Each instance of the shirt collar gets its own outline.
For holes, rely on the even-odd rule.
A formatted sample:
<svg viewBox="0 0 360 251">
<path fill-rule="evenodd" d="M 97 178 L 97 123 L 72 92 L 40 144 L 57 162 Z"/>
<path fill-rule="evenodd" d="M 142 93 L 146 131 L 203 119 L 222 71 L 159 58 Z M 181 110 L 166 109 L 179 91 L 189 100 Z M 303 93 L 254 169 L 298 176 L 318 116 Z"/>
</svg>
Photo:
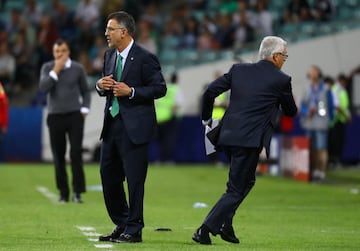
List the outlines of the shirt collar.
<svg viewBox="0 0 360 251">
<path fill-rule="evenodd" d="M 120 54 L 123 59 L 123 62 L 127 60 L 126 59 L 133 44 L 134 44 L 134 40 L 132 39 L 130 43 L 128 45 L 123 51 L 119 53 L 118 51 L 117 54 L 118 55 Z"/>
<path fill-rule="evenodd" d="M 71 60 L 72 59 L 68 58 L 65 64 L 64 68 L 70 68 L 71 66 Z"/>
</svg>

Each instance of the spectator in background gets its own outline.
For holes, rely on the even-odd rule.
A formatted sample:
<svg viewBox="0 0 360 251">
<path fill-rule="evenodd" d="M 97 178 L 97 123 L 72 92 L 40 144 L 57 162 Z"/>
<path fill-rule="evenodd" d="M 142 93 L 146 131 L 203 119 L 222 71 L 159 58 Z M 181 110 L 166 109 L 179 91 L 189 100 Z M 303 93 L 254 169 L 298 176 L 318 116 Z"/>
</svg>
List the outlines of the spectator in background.
<svg viewBox="0 0 360 251">
<path fill-rule="evenodd" d="M 104 61 L 104 54 L 107 49 L 107 48 L 103 35 L 97 35 L 93 44 L 91 48 L 90 47 L 89 56 L 90 60 L 92 63 L 92 75 L 100 77 L 101 75 L 102 70 Z"/>
<path fill-rule="evenodd" d="M 245 14 L 247 22 L 251 27 L 255 27 L 256 25 L 256 17 L 254 12 L 250 9 L 248 7 L 247 1 L 243 0 L 242 0 L 238 2 L 238 10 L 233 15 L 233 23 L 236 25 L 238 25 L 243 17 L 240 16 L 243 16 Z"/>
<path fill-rule="evenodd" d="M 198 22 L 195 17 L 192 16 L 187 18 L 184 21 L 184 29 L 182 35 L 181 33 L 180 42 L 180 48 L 187 49 L 196 49 L 197 45 L 197 41 L 199 34 L 199 26 Z"/>
<path fill-rule="evenodd" d="M 199 34 L 197 41 L 197 48 L 201 54 L 202 53 L 205 52 L 209 50 L 214 49 L 216 48 L 216 44 L 214 42 L 214 38 L 212 34 L 206 26 L 202 26 L 200 29 Z"/>
<path fill-rule="evenodd" d="M 205 28 L 213 35 L 215 35 L 217 31 L 217 28 L 218 30 L 216 23 L 215 25 L 215 21 L 208 15 L 205 15 L 202 20 L 200 24 L 199 23 L 200 27 L 204 27 Z"/>
<path fill-rule="evenodd" d="M 235 46 L 234 44 L 235 49 L 239 49 L 243 47 L 246 43 L 254 42 L 255 40 L 255 31 L 253 27 L 249 24 L 247 17 L 246 12 L 242 11 L 244 12 L 239 13 L 239 22 L 237 26 L 236 24 L 235 39 Z"/>
<path fill-rule="evenodd" d="M 16 64 L 16 68 L 15 72 L 16 72 L 14 83 L 14 92 L 17 93 L 22 89 L 28 89 L 34 87 L 35 77 L 36 76 L 34 72 L 35 70 L 35 63 L 32 57 L 34 51 L 34 47 L 32 45 L 29 41 L 26 35 L 27 28 L 18 31 L 18 32 L 13 45 L 12 46 L 12 53 L 15 57 Z"/>
<path fill-rule="evenodd" d="M 75 22 L 77 26 L 79 34 L 78 39 L 78 46 L 82 49 L 88 50 L 91 46 L 99 24 L 100 11 L 97 5 L 90 0 L 81 0 L 78 4 L 76 9 L 75 16 Z"/>
<path fill-rule="evenodd" d="M 98 51 L 98 53 L 94 59 L 92 61 L 92 67 L 93 69 L 92 76 L 95 76 L 100 77 L 101 75 L 104 62 L 104 55 L 107 48 L 102 48 L 102 49 Z"/>
<path fill-rule="evenodd" d="M 50 3 L 45 9 L 44 13 L 45 13 L 51 17 L 51 19 L 55 21 L 60 16 L 59 9 L 61 4 L 64 4 L 60 2 L 62 1 L 60 0 L 51 0 Z"/>
<path fill-rule="evenodd" d="M 16 66 L 16 60 L 14 56 L 12 55 L 10 51 L 6 40 L 0 42 L 0 81 L 3 85 L 5 90 L 8 94 L 12 92 L 14 86 L 14 82 Z"/>
<path fill-rule="evenodd" d="M 257 35 L 261 37 L 264 36 L 272 35 L 273 33 L 273 22 L 272 17 L 270 13 L 267 9 L 266 1 L 262 0 L 258 0 L 256 4 L 255 19 L 256 20 L 255 29 L 257 33 Z"/>
<path fill-rule="evenodd" d="M 284 21 L 288 23 L 297 23 L 302 21 L 304 13 L 306 12 L 310 13 L 310 7 L 307 1 L 308 0 L 291 0 L 288 4 L 284 12 L 283 17 Z"/>
<path fill-rule="evenodd" d="M 26 46 L 30 53 L 30 54 L 34 53 L 34 51 L 36 44 L 38 40 L 38 36 L 37 32 L 38 32 L 35 28 L 24 19 L 21 19 L 17 30 L 17 33 L 15 34 L 13 43 L 11 43 L 11 47 L 13 47 L 16 42 L 18 34 L 21 33 L 24 35 L 24 38 L 26 42 Z M 31 63 L 33 63 L 37 61 L 33 58 L 31 58 Z"/>
<path fill-rule="evenodd" d="M 43 14 L 43 10 L 41 5 L 36 2 L 36 0 L 26 0 L 26 1 L 22 15 L 24 16 L 22 17 L 35 28 L 38 28 L 39 25 Z"/>
<path fill-rule="evenodd" d="M 156 55 L 158 52 L 157 44 L 156 40 L 155 35 L 153 31 L 151 23 L 144 19 L 141 19 L 138 23 L 138 32 L 137 43 L 144 48 L 152 53 Z"/>
<path fill-rule="evenodd" d="M 90 30 L 91 31 L 95 31 L 99 24 L 98 22 L 100 14 L 100 12 L 97 5 L 90 0 L 80 0 L 78 3 L 75 14 L 75 20 L 81 31 L 86 31 Z"/>
<path fill-rule="evenodd" d="M 156 2 L 150 2 L 149 4 L 145 6 L 145 10 L 140 19 L 142 19 L 148 21 L 151 25 L 153 29 L 153 31 L 156 35 L 156 36 L 160 34 L 164 24 L 164 17 L 159 11 L 160 8 L 156 5 Z"/>
<path fill-rule="evenodd" d="M 7 22 L 6 25 L 6 30 L 8 34 L 7 37 L 7 42 L 11 44 L 14 42 L 18 29 L 19 30 L 23 19 L 21 15 L 21 10 L 17 8 L 13 8 L 11 11 L 10 18 Z"/>
<path fill-rule="evenodd" d="M 39 58 L 39 65 L 41 65 L 45 62 L 51 60 L 53 51 L 53 46 L 55 42 L 59 37 L 59 33 L 57 28 L 54 24 L 52 20 L 49 15 L 44 15 L 41 19 L 38 31 L 37 42 L 37 50 Z"/>
<path fill-rule="evenodd" d="M 77 57 L 77 61 L 83 66 L 87 76 L 93 75 L 93 71 L 92 62 L 90 59 L 88 54 L 87 51 L 83 50 L 82 50 L 78 53 Z"/>
<path fill-rule="evenodd" d="M 85 71 L 82 65 L 70 59 L 70 49 L 68 43 L 61 39 L 58 39 L 53 46 L 53 52 L 54 60 L 44 63 L 41 69 L 40 80 L 39 84 L 40 90 L 48 94 L 48 110 L 47 123 L 49 130 L 50 142 L 54 163 L 56 180 L 56 184 L 60 194 L 59 202 L 64 203 L 69 201 L 70 192 L 67 173 L 65 155 L 66 153 L 67 137 L 70 144 L 70 153 L 72 176 L 73 201 L 76 203 L 82 203 L 81 193 L 86 191 L 84 170 L 83 169 L 82 148 L 84 124 L 85 119 L 90 109 L 90 91 Z"/>
<path fill-rule="evenodd" d="M 300 10 L 300 13 L 298 21 L 299 22 L 301 23 L 314 21 L 314 19 L 311 12 L 311 9 L 304 7 Z"/>
<path fill-rule="evenodd" d="M 328 161 L 328 129 L 330 124 L 331 116 L 333 109 L 333 99 L 331 91 L 324 83 L 321 71 L 319 67 L 314 65 L 310 67 L 307 76 L 310 82 L 310 86 L 306 89 L 301 101 L 301 116 L 300 121 L 302 126 L 305 130 L 311 141 L 310 152 L 310 166 L 312 173 L 312 181 L 321 181 L 325 179 L 326 175 L 326 169 Z"/>
<path fill-rule="evenodd" d="M 232 24 L 232 16 L 229 14 L 220 14 L 218 17 L 218 28 L 215 37 L 220 49 L 229 49 L 233 47 L 234 43 L 235 32 L 235 28 Z"/>
<path fill-rule="evenodd" d="M 107 49 L 107 47 L 104 39 L 102 34 L 97 34 L 94 39 L 94 42 L 92 46 L 89 51 L 89 56 L 90 60 L 95 60 L 98 56 L 103 50 L 103 49 Z"/>
<path fill-rule="evenodd" d="M 5 9 L 6 4 L 7 0 L 0 0 L 0 12 L 4 11 Z"/>
<path fill-rule="evenodd" d="M 334 106 L 335 110 L 333 119 L 331 122 L 329 133 L 329 166 L 336 166 L 340 164 L 342 152 L 345 140 L 345 130 L 346 124 L 351 121 L 351 115 L 349 107 L 349 97 L 346 88 L 348 83 L 348 79 L 344 74 L 340 74 L 337 79 L 336 83 L 332 86 L 331 90 L 335 100 L 338 102 L 334 102 Z"/>
<path fill-rule="evenodd" d="M 334 16 L 335 9 L 332 1 L 330 0 L 315 0 L 313 6 L 312 10 L 313 14 L 312 14 L 316 21 L 330 21 Z"/>
<path fill-rule="evenodd" d="M 59 32 L 59 36 L 62 37 L 68 41 L 73 41 L 75 37 L 77 32 L 76 30 L 76 26 L 74 16 L 74 11 L 68 9 L 66 5 L 62 3 L 61 2 L 58 6 L 58 16 L 55 20 L 54 18 L 53 21 Z"/>
<path fill-rule="evenodd" d="M 167 91 L 166 96 L 160 99 L 155 100 L 155 104 L 157 119 L 158 129 L 157 142 L 159 143 L 160 155 L 160 162 L 165 163 L 174 163 L 174 158 L 175 150 L 177 139 L 177 134 L 179 125 L 180 117 L 179 111 L 184 102 L 184 98 L 182 93 L 178 85 L 178 77 L 177 73 L 172 73 L 169 82 L 167 82 Z"/>
</svg>

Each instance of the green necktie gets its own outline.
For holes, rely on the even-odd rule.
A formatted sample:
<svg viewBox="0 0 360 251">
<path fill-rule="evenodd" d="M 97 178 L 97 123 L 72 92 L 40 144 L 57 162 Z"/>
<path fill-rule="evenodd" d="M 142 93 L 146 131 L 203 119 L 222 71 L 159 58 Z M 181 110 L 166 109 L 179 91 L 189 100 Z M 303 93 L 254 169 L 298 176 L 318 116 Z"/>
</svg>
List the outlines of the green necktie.
<svg viewBox="0 0 360 251">
<path fill-rule="evenodd" d="M 114 117 L 118 114 L 120 109 L 119 108 L 118 98 L 114 96 L 112 102 L 112 106 L 110 112 L 111 116 Z M 122 72 L 122 58 L 120 54 L 119 53 L 117 60 L 117 65 L 116 78 L 118 82 L 120 81 Z"/>
</svg>

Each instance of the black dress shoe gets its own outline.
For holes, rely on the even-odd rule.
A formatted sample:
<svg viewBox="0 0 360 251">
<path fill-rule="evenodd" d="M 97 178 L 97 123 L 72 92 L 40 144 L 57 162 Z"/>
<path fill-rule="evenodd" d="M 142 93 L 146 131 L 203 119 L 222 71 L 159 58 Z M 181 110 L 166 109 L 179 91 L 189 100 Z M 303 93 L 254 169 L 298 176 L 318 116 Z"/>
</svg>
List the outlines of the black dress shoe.
<svg viewBox="0 0 360 251">
<path fill-rule="evenodd" d="M 123 233 L 124 229 L 122 228 L 116 227 L 112 232 L 112 233 L 105 235 L 99 236 L 99 241 L 111 241 L 113 239 L 119 238 L 122 233 Z"/>
<path fill-rule="evenodd" d="M 82 201 L 81 197 L 79 193 L 75 193 L 73 198 L 73 202 L 78 203 L 83 203 L 83 199 Z"/>
<path fill-rule="evenodd" d="M 122 233 L 118 238 L 112 238 L 111 240 L 112 242 L 121 243 L 135 243 L 142 242 L 142 239 L 141 234 L 136 234 L 134 235 Z"/>
<path fill-rule="evenodd" d="M 235 236 L 234 230 L 232 226 L 228 227 L 223 226 L 220 230 L 220 235 L 223 240 L 228 242 L 235 243 L 235 244 L 240 243 L 239 239 Z"/>
<path fill-rule="evenodd" d="M 208 230 L 204 229 L 204 227 L 201 227 L 197 229 L 195 233 L 194 233 L 192 238 L 195 242 L 206 245 L 212 245 Z"/>
<path fill-rule="evenodd" d="M 66 203 L 70 200 L 68 198 L 61 196 L 58 201 L 60 203 Z"/>
</svg>

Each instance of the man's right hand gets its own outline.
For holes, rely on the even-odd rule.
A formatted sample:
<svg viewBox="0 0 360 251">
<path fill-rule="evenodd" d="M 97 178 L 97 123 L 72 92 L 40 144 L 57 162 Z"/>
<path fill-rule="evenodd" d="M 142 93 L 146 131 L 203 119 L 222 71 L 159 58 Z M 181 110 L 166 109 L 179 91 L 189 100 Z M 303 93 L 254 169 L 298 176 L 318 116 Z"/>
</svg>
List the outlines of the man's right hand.
<svg viewBox="0 0 360 251">
<path fill-rule="evenodd" d="M 66 56 L 62 56 L 56 59 L 55 60 L 55 64 L 53 70 L 56 74 L 59 74 L 62 69 L 63 69 L 68 58 Z"/>
<path fill-rule="evenodd" d="M 97 83 L 98 87 L 103 90 L 108 91 L 114 90 L 113 89 L 113 88 L 116 82 L 113 78 L 113 75 L 109 75 L 107 76 L 106 76 L 100 79 Z"/>
</svg>

